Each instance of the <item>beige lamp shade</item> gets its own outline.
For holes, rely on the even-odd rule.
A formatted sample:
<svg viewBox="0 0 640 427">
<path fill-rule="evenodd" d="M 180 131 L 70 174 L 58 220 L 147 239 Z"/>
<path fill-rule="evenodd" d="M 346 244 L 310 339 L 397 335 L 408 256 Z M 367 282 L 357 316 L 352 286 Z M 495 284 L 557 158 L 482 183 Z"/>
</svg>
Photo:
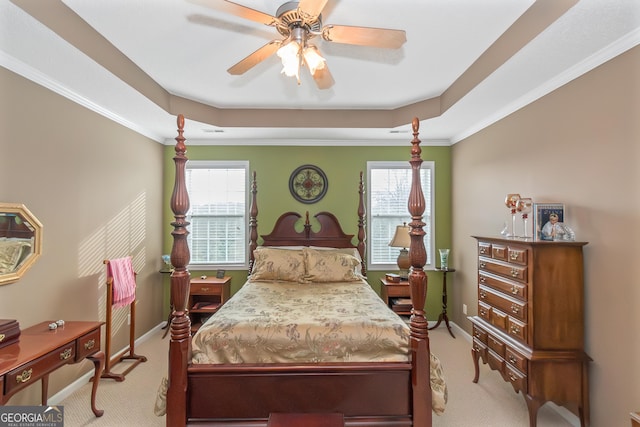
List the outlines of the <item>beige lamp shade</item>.
<svg viewBox="0 0 640 427">
<path fill-rule="evenodd" d="M 392 240 L 389 244 L 390 247 L 409 248 L 411 243 L 409 232 L 411 228 L 404 223 L 403 225 L 398 225 L 396 228 L 395 234 Z"/>
</svg>

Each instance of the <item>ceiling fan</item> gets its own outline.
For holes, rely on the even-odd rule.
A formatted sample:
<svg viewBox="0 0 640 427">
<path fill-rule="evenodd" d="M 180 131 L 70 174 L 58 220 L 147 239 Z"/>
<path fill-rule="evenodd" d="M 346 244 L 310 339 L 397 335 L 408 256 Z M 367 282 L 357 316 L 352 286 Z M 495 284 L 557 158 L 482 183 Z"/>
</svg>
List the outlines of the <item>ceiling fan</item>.
<svg viewBox="0 0 640 427">
<path fill-rule="evenodd" d="M 339 25 L 323 25 L 321 13 L 328 0 L 304 0 L 287 2 L 281 5 L 274 16 L 256 10 L 227 0 L 217 0 L 216 8 L 246 19 L 274 27 L 284 38 L 270 41 L 231 67 L 227 71 L 233 75 L 241 75 L 275 53 L 281 58 L 283 65 L 282 73 L 291 76 L 295 76 L 300 85 L 300 69 L 306 65 L 319 89 L 329 89 L 334 82 L 325 60 L 320 54 L 318 48 L 309 41 L 317 36 L 328 42 L 388 48 L 399 48 L 406 40 L 405 31 L 401 30 Z M 197 2 L 209 7 L 214 7 L 207 3 L 215 0 L 201 0 Z"/>
</svg>

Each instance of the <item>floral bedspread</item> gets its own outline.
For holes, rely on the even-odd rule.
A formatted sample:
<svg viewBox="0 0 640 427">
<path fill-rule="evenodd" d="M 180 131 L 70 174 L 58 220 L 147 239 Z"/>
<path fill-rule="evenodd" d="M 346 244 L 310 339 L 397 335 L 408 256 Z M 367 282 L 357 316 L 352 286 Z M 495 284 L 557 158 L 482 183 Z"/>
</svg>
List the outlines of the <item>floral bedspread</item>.
<svg viewBox="0 0 640 427">
<path fill-rule="evenodd" d="M 410 360 L 409 341 L 409 328 L 403 320 L 389 309 L 365 280 L 340 283 L 318 283 L 304 284 L 292 282 L 260 281 L 249 281 L 213 316 L 196 332 L 192 342 L 192 362 L 197 364 L 246 363 L 335 362 L 402 362 Z M 433 393 L 433 409 L 437 414 L 443 411 L 447 396 L 446 386 L 439 360 L 432 354 L 431 363 L 431 382 Z"/>
</svg>

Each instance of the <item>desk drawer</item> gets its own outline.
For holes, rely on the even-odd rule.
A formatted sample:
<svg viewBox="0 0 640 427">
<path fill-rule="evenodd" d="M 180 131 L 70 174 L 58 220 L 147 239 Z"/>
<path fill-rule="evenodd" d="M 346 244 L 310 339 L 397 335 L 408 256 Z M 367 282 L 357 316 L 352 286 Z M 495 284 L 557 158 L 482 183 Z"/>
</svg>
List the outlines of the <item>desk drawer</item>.
<svg viewBox="0 0 640 427">
<path fill-rule="evenodd" d="M 11 371 L 6 375 L 5 394 L 12 393 L 25 387 L 36 381 L 46 374 L 65 364 L 75 361 L 75 341 L 57 349 L 41 357 L 23 365 Z"/>
<path fill-rule="evenodd" d="M 198 283 L 191 283 L 190 288 L 190 293 L 193 295 L 222 295 L 222 284 Z"/>
<path fill-rule="evenodd" d="M 79 361 L 90 355 L 95 353 L 100 350 L 100 328 L 99 328 L 83 336 L 76 340 L 77 344 L 75 362 Z"/>
</svg>

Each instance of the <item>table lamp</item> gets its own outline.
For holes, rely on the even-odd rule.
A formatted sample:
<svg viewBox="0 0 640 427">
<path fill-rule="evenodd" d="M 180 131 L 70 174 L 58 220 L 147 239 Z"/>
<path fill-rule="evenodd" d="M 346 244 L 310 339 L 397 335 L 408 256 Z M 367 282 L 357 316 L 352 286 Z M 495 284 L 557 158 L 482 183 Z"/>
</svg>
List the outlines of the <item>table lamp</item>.
<svg viewBox="0 0 640 427">
<path fill-rule="evenodd" d="M 411 262 L 408 249 L 410 247 L 411 241 L 409 233 L 410 227 L 403 223 L 403 225 L 398 225 L 396 228 L 395 234 L 392 240 L 389 244 L 390 247 L 395 247 L 400 248 L 400 253 L 397 259 L 397 263 L 399 268 L 399 275 L 403 280 L 407 280 L 410 267 L 411 267 Z"/>
</svg>

